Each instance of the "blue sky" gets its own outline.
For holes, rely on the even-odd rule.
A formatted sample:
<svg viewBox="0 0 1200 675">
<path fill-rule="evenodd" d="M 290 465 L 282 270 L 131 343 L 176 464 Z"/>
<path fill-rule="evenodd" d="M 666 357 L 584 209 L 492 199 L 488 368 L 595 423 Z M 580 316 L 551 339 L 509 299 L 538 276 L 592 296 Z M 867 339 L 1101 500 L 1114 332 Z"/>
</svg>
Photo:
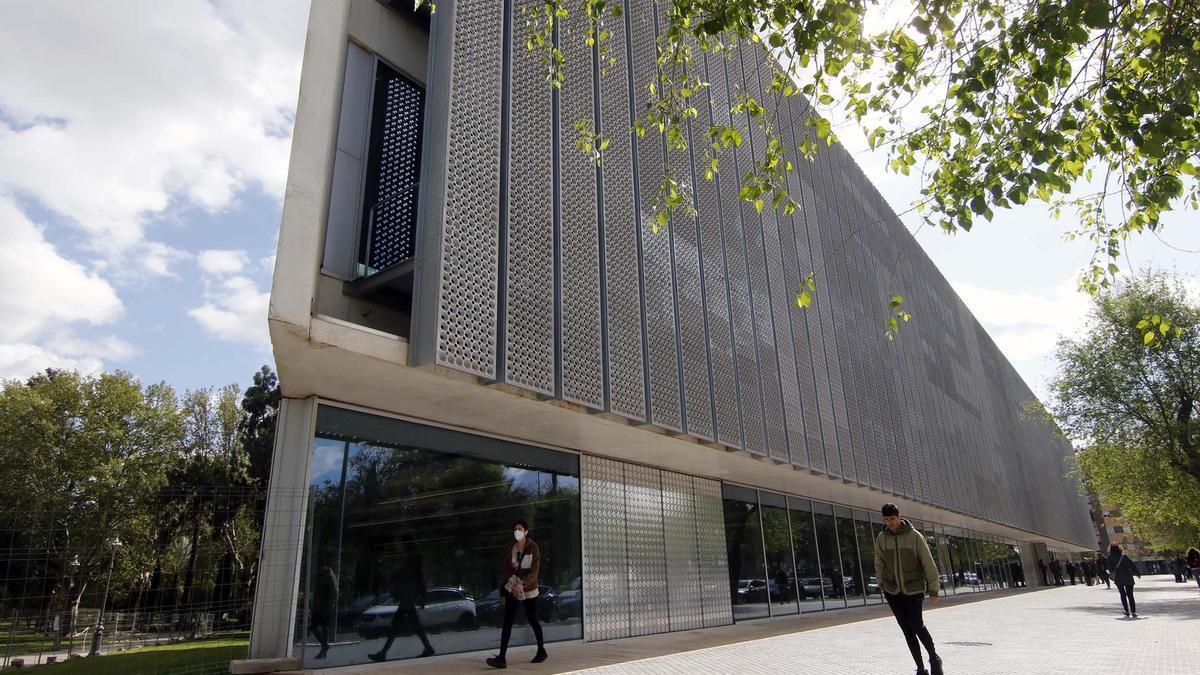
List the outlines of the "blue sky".
<svg viewBox="0 0 1200 675">
<path fill-rule="evenodd" d="M 271 362 L 265 319 L 307 17 L 307 2 L 276 0 L 189 2 L 112 1 L 104 2 L 0 2 L 0 287 L 0 377 L 23 377 L 51 365 L 93 372 L 123 367 L 148 381 L 166 380 L 181 389 L 247 382 L 260 365 Z M 1055 337 L 1078 329 L 1088 301 L 1074 290 L 1074 278 L 1091 254 L 1087 243 L 1061 241 L 1067 221 L 1053 221 L 1044 207 L 1029 206 L 953 237 L 919 227 L 915 213 L 904 217 L 909 228 L 1036 392 L 1042 392 Z M 886 173 L 883 155 L 866 151 L 857 131 L 841 129 L 843 139 L 895 210 L 905 211 L 919 187 L 917 180 Z M 1130 244 L 1124 267 L 1138 269 L 1150 264 L 1189 275 L 1195 288 L 1200 254 L 1179 252 L 1152 236 Z M 1172 214 L 1161 239 L 1180 249 L 1200 249 L 1194 211 Z"/>
</svg>

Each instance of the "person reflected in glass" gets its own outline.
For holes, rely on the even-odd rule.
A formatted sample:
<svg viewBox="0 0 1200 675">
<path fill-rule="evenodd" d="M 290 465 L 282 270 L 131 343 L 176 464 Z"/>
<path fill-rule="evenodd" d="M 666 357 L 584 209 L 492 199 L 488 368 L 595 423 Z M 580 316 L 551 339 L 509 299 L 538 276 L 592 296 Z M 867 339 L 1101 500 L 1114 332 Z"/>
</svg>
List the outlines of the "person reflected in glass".
<svg viewBox="0 0 1200 675">
<path fill-rule="evenodd" d="M 421 552 L 411 534 L 406 533 L 402 541 L 404 552 L 403 562 L 393 574 L 390 592 L 397 608 L 390 621 L 386 642 L 381 650 L 367 655 L 370 660 L 381 662 L 386 660 L 387 654 L 400 630 L 406 624 L 425 646 L 419 657 L 428 657 L 434 655 L 435 651 L 431 644 L 421 623 L 417 605 L 424 606 L 425 586 Z"/>
<path fill-rule="evenodd" d="M 333 609 L 336 603 L 337 578 L 329 562 L 322 562 L 314 579 L 313 610 L 312 608 L 309 630 L 317 639 L 321 646 L 320 651 L 315 655 L 314 659 L 325 659 L 329 649 L 333 623 Z"/>
<path fill-rule="evenodd" d="M 505 581 L 501 590 L 501 602 L 505 605 L 500 650 L 498 656 L 486 658 L 486 664 L 494 668 L 507 668 L 506 653 L 518 607 L 523 607 L 529 626 L 533 630 L 537 644 L 537 651 L 531 662 L 540 663 L 549 658 L 544 646 L 543 632 L 537 617 L 536 600 L 539 593 L 539 577 L 541 561 L 540 549 L 530 536 L 527 522 L 522 519 L 515 522 L 513 526 L 514 543 L 505 562 Z"/>
<path fill-rule="evenodd" d="M 931 635 L 923 622 L 922 607 L 925 594 L 929 595 L 932 603 L 936 604 L 939 600 L 938 572 L 926 539 L 906 519 L 901 519 L 898 507 L 893 503 L 882 505 L 881 511 L 886 527 L 876 538 L 874 545 L 874 565 L 879 585 L 894 616 L 901 629 L 917 668 L 917 675 L 942 675 L 942 661 L 936 651 Z M 930 671 L 925 670 L 921 650 L 922 643 L 929 655 Z"/>
</svg>

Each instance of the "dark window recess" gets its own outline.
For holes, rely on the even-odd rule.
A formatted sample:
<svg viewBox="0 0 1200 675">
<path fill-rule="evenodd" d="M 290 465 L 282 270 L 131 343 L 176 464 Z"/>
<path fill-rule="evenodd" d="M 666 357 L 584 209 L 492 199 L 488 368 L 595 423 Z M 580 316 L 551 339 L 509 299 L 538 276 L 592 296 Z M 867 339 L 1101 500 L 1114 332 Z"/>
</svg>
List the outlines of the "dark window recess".
<svg viewBox="0 0 1200 675">
<path fill-rule="evenodd" d="M 370 141 L 363 207 L 363 235 L 360 240 L 359 260 L 363 267 L 362 274 L 368 276 L 412 259 L 415 252 L 416 224 L 425 90 L 383 63 L 377 62 Z"/>
</svg>

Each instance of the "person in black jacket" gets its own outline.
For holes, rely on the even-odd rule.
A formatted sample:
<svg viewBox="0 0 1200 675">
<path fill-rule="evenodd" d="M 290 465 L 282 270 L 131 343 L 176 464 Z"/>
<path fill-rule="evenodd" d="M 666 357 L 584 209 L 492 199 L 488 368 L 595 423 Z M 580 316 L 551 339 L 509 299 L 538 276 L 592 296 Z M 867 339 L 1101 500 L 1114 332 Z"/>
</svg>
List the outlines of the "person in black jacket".
<svg viewBox="0 0 1200 675">
<path fill-rule="evenodd" d="M 1100 580 L 1104 582 L 1107 589 L 1111 589 L 1111 579 L 1108 571 L 1106 559 L 1102 550 L 1097 556 L 1096 561 L 1097 572 Z"/>
<path fill-rule="evenodd" d="M 436 654 L 421 623 L 417 608 L 424 605 L 425 585 L 421 552 L 411 534 L 406 533 L 402 540 L 405 555 L 401 566 L 393 573 L 390 593 L 397 608 L 390 621 L 387 638 L 381 651 L 367 654 L 369 659 L 379 662 L 386 661 L 387 654 L 402 626 L 407 625 L 420 640 L 424 648 L 419 657 L 428 657 Z"/>
<path fill-rule="evenodd" d="M 1134 596 L 1134 577 L 1141 577 L 1140 569 L 1132 560 L 1125 555 L 1118 544 L 1114 543 L 1110 545 L 1107 565 L 1117 586 L 1125 615 L 1138 618 Z"/>
</svg>

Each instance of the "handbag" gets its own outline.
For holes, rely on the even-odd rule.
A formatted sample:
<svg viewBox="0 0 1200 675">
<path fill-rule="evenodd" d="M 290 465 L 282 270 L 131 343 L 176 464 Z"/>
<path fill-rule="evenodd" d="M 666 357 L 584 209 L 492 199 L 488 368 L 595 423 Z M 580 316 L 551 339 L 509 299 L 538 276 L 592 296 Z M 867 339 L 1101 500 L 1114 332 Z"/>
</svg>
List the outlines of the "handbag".
<svg viewBox="0 0 1200 675">
<path fill-rule="evenodd" d="M 523 582 L 518 576 L 514 574 L 507 579 L 504 585 L 504 590 L 513 596 L 516 600 L 523 600 L 525 595 L 524 586 Z"/>
</svg>

